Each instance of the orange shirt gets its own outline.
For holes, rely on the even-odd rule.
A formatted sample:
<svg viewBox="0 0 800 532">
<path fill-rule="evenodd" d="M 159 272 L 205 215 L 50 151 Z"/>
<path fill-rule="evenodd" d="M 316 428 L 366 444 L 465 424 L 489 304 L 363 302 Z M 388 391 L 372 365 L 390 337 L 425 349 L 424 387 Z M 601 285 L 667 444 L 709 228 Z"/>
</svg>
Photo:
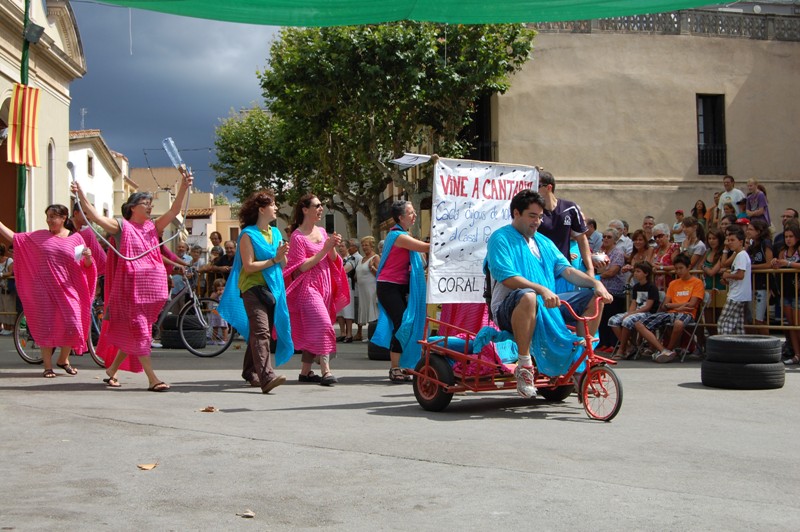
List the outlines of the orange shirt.
<svg viewBox="0 0 800 532">
<path fill-rule="evenodd" d="M 691 277 L 685 281 L 679 278 L 672 281 L 667 288 L 667 295 L 671 303 L 688 303 L 694 297 L 698 297 L 701 302 L 705 295 L 704 284 L 699 278 Z M 695 308 L 691 315 L 696 318 L 698 307 Z M 667 312 L 679 312 L 675 309 L 671 309 Z"/>
</svg>

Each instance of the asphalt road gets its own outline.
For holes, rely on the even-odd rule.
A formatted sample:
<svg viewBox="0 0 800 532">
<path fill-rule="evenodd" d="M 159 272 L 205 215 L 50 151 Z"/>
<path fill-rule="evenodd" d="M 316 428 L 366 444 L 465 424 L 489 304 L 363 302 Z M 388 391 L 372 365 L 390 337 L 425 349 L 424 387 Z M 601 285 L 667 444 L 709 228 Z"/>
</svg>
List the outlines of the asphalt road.
<svg viewBox="0 0 800 532">
<path fill-rule="evenodd" d="M 622 411 L 610 424 L 589 420 L 574 396 L 559 404 L 522 399 L 509 392 L 456 396 L 446 411 L 433 414 L 418 408 L 410 385 L 388 384 L 388 363 L 367 360 L 365 344 L 345 344 L 332 364 L 341 384 L 331 388 L 296 383 L 299 366 L 297 357 L 282 369 L 290 381 L 267 396 L 240 380 L 242 349 L 233 349 L 214 359 L 200 359 L 181 351 L 157 351 L 153 360 L 159 376 L 173 386 L 169 393 L 147 393 L 145 375 L 122 374 L 120 390 L 102 385 L 103 372 L 88 357 L 72 359 L 80 374 L 44 380 L 39 366 L 26 365 L 16 354 L 8 337 L 0 338 L 0 407 L 2 426 L 0 473 L 0 530 L 314 530 L 797 530 L 800 526 L 800 467 L 797 452 L 800 435 L 800 370 L 789 369 L 784 389 L 768 391 L 729 391 L 702 387 L 698 361 L 659 366 L 647 361 L 625 362 L 617 369 L 625 391 Z M 158 464 L 149 471 L 138 469 L 139 464 Z M 237 516 L 251 510 L 253 518 Z M 218 411 L 200 412 L 206 405 Z"/>
</svg>

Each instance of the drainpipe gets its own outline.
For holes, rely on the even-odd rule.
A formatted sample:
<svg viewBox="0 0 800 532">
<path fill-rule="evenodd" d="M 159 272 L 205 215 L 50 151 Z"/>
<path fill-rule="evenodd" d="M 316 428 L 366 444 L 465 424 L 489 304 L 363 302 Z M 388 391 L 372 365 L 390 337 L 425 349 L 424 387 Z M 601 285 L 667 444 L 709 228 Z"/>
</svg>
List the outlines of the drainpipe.
<svg viewBox="0 0 800 532">
<path fill-rule="evenodd" d="M 22 232 L 26 231 L 25 201 L 27 174 L 27 167 L 24 165 L 17 165 L 17 205 L 16 232 Z M 28 73 L 29 59 L 29 52 L 30 42 L 23 36 L 20 76 L 20 83 L 24 85 L 28 85 L 29 79 Z M 23 27 L 23 35 L 30 22 L 30 0 L 25 0 Z"/>
</svg>

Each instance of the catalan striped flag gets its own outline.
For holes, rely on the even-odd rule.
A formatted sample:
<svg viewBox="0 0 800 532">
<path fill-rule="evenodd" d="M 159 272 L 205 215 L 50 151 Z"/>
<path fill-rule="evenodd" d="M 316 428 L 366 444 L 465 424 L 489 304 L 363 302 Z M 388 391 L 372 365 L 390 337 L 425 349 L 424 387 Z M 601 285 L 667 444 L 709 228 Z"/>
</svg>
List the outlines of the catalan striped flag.
<svg viewBox="0 0 800 532">
<path fill-rule="evenodd" d="M 35 88 L 15 83 L 9 111 L 9 133 L 7 143 L 8 163 L 39 167 L 38 146 L 38 121 L 40 89 Z"/>
</svg>

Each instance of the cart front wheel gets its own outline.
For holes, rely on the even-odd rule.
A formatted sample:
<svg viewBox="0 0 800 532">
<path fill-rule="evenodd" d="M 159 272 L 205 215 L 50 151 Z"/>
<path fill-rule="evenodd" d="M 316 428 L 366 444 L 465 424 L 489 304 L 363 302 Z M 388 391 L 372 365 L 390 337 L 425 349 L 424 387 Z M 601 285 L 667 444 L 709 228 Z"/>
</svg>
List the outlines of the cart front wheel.
<svg viewBox="0 0 800 532">
<path fill-rule="evenodd" d="M 569 384 L 567 385 L 559 386 L 552 388 L 544 388 L 538 389 L 538 394 L 542 396 L 546 400 L 552 402 L 563 402 L 575 389 L 575 384 Z"/>
<path fill-rule="evenodd" d="M 622 385 L 614 371 L 610 368 L 601 365 L 590 368 L 581 380 L 580 389 L 580 395 L 587 415 L 591 418 L 607 422 L 614 418 L 620 410 L 623 397 Z"/>
<path fill-rule="evenodd" d="M 414 394 L 421 407 L 428 411 L 442 411 L 448 406 L 454 394 L 446 392 L 444 387 L 438 383 L 441 382 L 451 386 L 454 382 L 454 375 L 452 369 L 446 360 L 438 355 L 430 355 L 428 365 L 423 357 L 414 368 L 420 374 L 414 376 L 413 385 Z"/>
</svg>

